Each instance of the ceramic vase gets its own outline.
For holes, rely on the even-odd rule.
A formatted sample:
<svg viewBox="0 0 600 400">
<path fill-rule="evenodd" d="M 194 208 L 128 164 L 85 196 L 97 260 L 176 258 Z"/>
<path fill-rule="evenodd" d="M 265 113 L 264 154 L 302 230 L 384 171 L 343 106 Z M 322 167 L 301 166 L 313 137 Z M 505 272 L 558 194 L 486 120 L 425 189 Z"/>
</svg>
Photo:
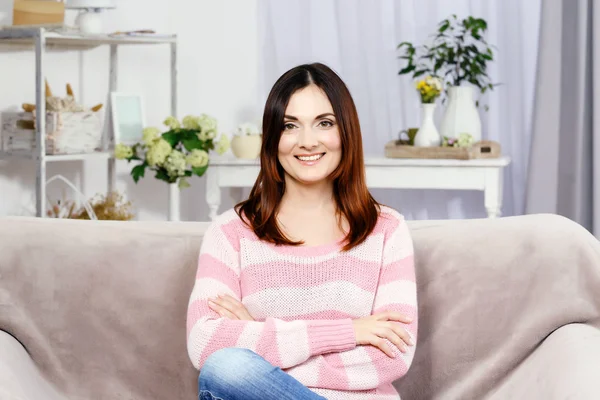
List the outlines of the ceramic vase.
<svg viewBox="0 0 600 400">
<path fill-rule="evenodd" d="M 444 113 L 440 127 L 440 133 L 442 137 L 457 138 L 460 133 L 468 133 L 472 135 L 474 142 L 481 141 L 481 120 L 474 99 L 474 91 L 473 87 L 465 86 L 455 86 L 448 89 L 448 105 Z"/>
<path fill-rule="evenodd" d="M 434 123 L 434 111 L 436 107 L 436 103 L 424 103 L 421 105 L 422 115 L 421 124 L 414 140 L 414 145 L 417 147 L 433 147 L 441 145 L 441 137 Z"/>
<path fill-rule="evenodd" d="M 237 135 L 232 138 L 231 144 L 231 149 L 233 153 L 237 158 L 244 159 L 256 159 L 260 154 L 261 147 L 262 143 L 262 135 Z"/>
</svg>

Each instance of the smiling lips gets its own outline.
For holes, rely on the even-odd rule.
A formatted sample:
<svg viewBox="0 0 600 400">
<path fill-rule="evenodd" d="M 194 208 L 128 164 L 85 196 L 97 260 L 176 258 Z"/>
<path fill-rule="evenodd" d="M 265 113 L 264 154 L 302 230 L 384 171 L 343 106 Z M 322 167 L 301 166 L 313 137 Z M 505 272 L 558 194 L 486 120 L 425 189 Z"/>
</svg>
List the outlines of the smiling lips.
<svg viewBox="0 0 600 400">
<path fill-rule="evenodd" d="M 311 166 L 317 164 L 318 162 L 326 153 L 318 153 L 314 154 L 298 155 L 294 156 L 294 157 L 299 160 L 302 165 Z"/>
</svg>

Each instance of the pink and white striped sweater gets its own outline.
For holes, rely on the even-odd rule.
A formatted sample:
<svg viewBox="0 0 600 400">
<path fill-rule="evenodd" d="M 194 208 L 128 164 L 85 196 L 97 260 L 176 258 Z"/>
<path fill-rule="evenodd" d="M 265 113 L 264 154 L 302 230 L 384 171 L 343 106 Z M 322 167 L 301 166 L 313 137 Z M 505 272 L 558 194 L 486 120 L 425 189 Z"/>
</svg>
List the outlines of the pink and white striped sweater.
<svg viewBox="0 0 600 400">
<path fill-rule="evenodd" d="M 190 298 L 187 321 L 188 353 L 194 366 L 199 370 L 208 356 L 220 348 L 235 347 L 251 349 L 274 365 L 278 366 L 315 392 L 329 399 L 399 399 L 398 394 L 391 383 L 406 374 L 413 358 L 415 347 L 410 345 L 407 353 L 401 353 L 392 343 L 387 343 L 395 350 L 396 358 L 391 358 L 374 346 L 357 345 L 352 320 L 386 310 L 398 311 L 410 316 L 414 322 L 404 325 L 416 344 L 417 328 L 417 302 L 412 241 L 404 217 L 390 208 L 383 206 L 376 226 L 365 242 L 347 252 L 341 252 L 342 243 L 317 246 L 278 246 L 262 241 L 243 223 L 232 209 L 220 215 L 210 226 L 205 234 L 200 252 L 196 281 Z M 256 321 L 241 321 L 222 318 L 208 307 L 208 299 L 219 294 L 228 294 L 242 301 Z"/>
</svg>

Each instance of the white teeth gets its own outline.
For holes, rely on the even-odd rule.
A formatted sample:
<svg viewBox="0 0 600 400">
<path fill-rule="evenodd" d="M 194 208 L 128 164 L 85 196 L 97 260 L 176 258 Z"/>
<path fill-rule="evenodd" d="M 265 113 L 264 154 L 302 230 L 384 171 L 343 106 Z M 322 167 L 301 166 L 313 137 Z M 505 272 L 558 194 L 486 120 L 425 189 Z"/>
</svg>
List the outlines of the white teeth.
<svg viewBox="0 0 600 400">
<path fill-rule="evenodd" d="M 319 155 L 307 156 L 298 156 L 296 157 L 302 161 L 315 161 L 321 158 L 324 154 L 317 154 Z"/>
</svg>

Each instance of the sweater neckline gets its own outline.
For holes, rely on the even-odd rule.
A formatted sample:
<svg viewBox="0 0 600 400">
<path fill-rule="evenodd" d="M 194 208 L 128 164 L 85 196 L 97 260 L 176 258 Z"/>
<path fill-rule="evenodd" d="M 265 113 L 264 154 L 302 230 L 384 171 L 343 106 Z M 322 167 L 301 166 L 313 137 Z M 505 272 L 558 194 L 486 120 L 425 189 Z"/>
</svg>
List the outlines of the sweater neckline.
<svg viewBox="0 0 600 400">
<path fill-rule="evenodd" d="M 273 247 L 277 252 L 288 255 L 309 256 L 320 256 L 332 253 L 336 253 L 340 251 L 343 247 L 345 243 L 345 239 L 343 238 L 331 242 L 318 245 L 299 245 L 295 246 L 291 245 L 276 245 L 272 244 Z"/>
</svg>

